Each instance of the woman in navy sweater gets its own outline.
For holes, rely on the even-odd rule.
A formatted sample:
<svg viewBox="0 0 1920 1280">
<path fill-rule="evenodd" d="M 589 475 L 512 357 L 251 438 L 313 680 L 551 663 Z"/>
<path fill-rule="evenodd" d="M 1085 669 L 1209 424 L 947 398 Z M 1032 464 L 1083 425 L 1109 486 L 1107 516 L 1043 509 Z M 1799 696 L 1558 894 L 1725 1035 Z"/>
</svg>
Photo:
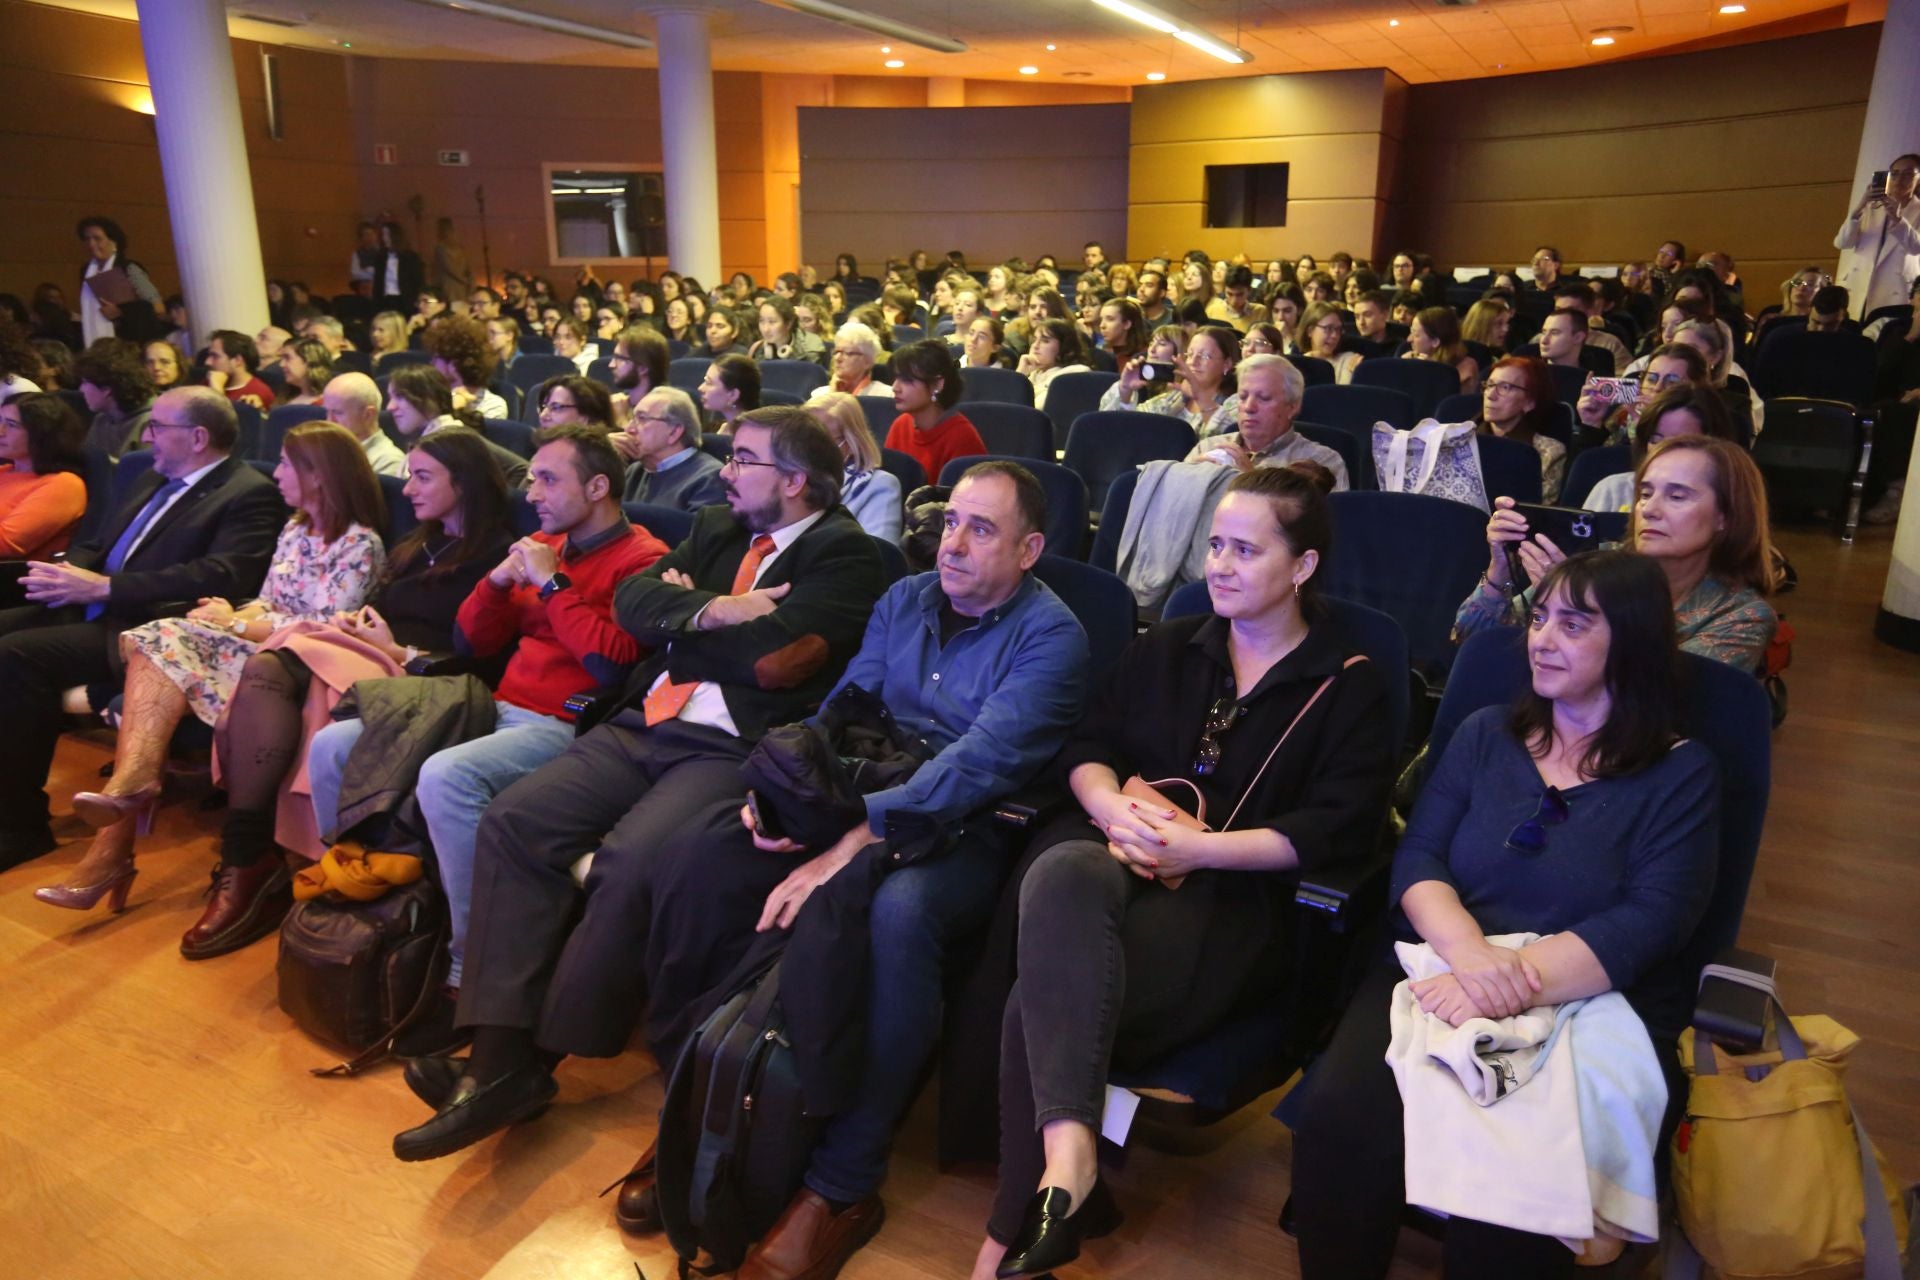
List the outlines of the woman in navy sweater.
<svg viewBox="0 0 1920 1280">
<path fill-rule="evenodd" d="M 1704 746 L 1678 739 L 1674 624 L 1664 576 L 1646 557 L 1608 550 L 1562 561 L 1545 574 L 1533 605 L 1526 642 L 1533 686 L 1511 712 L 1487 708 L 1464 721 L 1422 794 L 1395 858 L 1392 891 L 1404 939 L 1426 941 L 1452 970 L 1412 988 L 1423 1009 L 1457 1026 L 1471 1017 L 1497 1017 L 1617 990 L 1625 995 L 1666 1057 L 1684 1021 L 1689 980 L 1675 962 L 1711 895 L 1718 846 L 1718 784 L 1714 761 Z M 1356 1280 L 1387 1275 L 1403 1204 L 1404 1145 L 1400 1096 L 1387 1062 L 1389 995 L 1403 975 L 1389 951 L 1362 983 L 1328 1050 L 1302 1087 L 1291 1182 L 1303 1277 Z M 1575 1255 L 1556 1240 L 1455 1216 L 1447 1225 L 1445 1275 L 1517 1278 L 1572 1275 Z M 1491 945 L 1488 936 L 1526 932 L 1543 936 L 1518 951 Z"/>
</svg>

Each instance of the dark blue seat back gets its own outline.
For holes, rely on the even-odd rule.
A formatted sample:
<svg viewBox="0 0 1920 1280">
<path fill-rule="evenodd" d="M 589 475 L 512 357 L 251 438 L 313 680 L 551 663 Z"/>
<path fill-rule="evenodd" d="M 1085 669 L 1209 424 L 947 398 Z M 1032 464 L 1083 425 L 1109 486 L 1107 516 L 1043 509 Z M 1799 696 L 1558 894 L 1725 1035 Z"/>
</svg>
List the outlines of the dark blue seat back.
<svg viewBox="0 0 1920 1280">
<path fill-rule="evenodd" d="M 1403 392 L 1392 388 L 1360 385 L 1307 386 L 1297 416 L 1312 422 L 1356 432 L 1369 440 L 1373 425 L 1382 420 L 1401 430 L 1413 428 L 1419 418 L 1414 401 Z"/>
<path fill-rule="evenodd" d="M 1508 496 L 1518 502 L 1538 504 L 1543 499 L 1543 475 L 1540 456 L 1530 443 L 1484 433 L 1476 439 L 1483 478 L 1489 499 Z"/>
<path fill-rule="evenodd" d="M 1329 499 L 1334 528 L 1332 546 L 1322 573 L 1327 593 L 1381 610 L 1395 619 L 1407 637 L 1413 668 L 1431 674 L 1444 673 L 1454 659 L 1451 630 L 1458 606 L 1475 587 L 1487 560 L 1485 537 L 1486 515 L 1468 504 L 1417 494 L 1353 491 L 1333 493 Z"/>
<path fill-rule="evenodd" d="M 421 366 L 430 365 L 432 358 L 427 352 L 420 350 L 406 350 L 383 353 L 374 361 L 374 372 L 381 376 L 390 376 L 396 369 L 406 366 Z"/>
<path fill-rule="evenodd" d="M 536 428 L 528 423 L 502 419 L 483 419 L 479 430 L 487 440 L 524 458 L 531 459 L 536 449 L 534 438 Z"/>
<path fill-rule="evenodd" d="M 1459 374 L 1452 366 L 1434 361 L 1387 357 L 1361 360 L 1353 371 L 1350 385 L 1392 389 L 1402 392 L 1412 400 L 1417 419 L 1432 416 L 1440 401 L 1460 392 Z"/>
<path fill-rule="evenodd" d="M 700 449 L 722 463 L 728 462 L 732 455 L 732 437 L 711 432 L 707 432 L 702 435 Z"/>
<path fill-rule="evenodd" d="M 1046 549 L 1050 554 L 1081 561 L 1088 530 L 1088 491 L 1081 478 L 1065 466 L 1039 460 L 999 455 L 980 455 L 952 459 L 947 463 L 938 479 L 939 485 L 955 485 L 968 468 L 980 462 L 994 460 L 1015 462 L 1031 471 L 1042 484 L 1047 504 L 1047 518 L 1044 532 Z"/>
<path fill-rule="evenodd" d="M 763 391 L 770 389 L 784 391 L 798 396 L 803 400 L 815 390 L 828 383 L 828 372 L 821 366 L 809 360 L 767 360 L 760 362 Z"/>
<path fill-rule="evenodd" d="M 875 442 L 883 446 L 893 423 L 901 414 L 891 397 L 864 395 L 857 397 Z"/>
<path fill-rule="evenodd" d="M 699 387 L 712 361 L 703 354 L 672 359 L 669 363 L 668 385 L 682 390 L 697 397 Z"/>
<path fill-rule="evenodd" d="M 760 398 L 762 406 L 802 406 L 805 402 L 805 398 L 796 393 L 777 388 L 762 387 Z"/>
<path fill-rule="evenodd" d="M 1347 471 L 1349 487 L 1356 489 L 1377 489 L 1377 478 L 1369 445 L 1353 432 L 1324 426 L 1296 419 L 1291 428 L 1303 437 L 1339 453 Z"/>
<path fill-rule="evenodd" d="M 908 497 L 917 489 L 929 483 L 923 465 L 913 456 L 904 452 L 882 447 L 882 469 L 897 478 L 900 482 L 903 500 Z"/>
<path fill-rule="evenodd" d="M 386 549 L 389 553 L 418 526 L 419 522 L 411 503 L 403 494 L 406 478 L 386 475 L 376 475 L 386 510 L 386 523 L 383 535 Z"/>
<path fill-rule="evenodd" d="M 1111 667 L 1135 635 L 1135 600 L 1124 582 L 1115 575 L 1079 561 L 1044 553 L 1034 566 L 1034 574 L 1060 597 L 1080 622 L 1087 635 L 1090 654 L 1089 680 L 1097 680 Z"/>
<path fill-rule="evenodd" d="M 527 496 L 526 490 L 517 488 L 511 491 L 509 497 L 509 518 L 510 526 L 517 537 L 525 537 L 539 531 L 539 520 Z"/>
<path fill-rule="evenodd" d="M 1120 474 L 1154 460 L 1182 460 L 1197 442 L 1192 428 L 1181 419 L 1159 414 L 1127 410 L 1101 411 L 1081 415 L 1070 430 L 1063 461 L 1085 481 L 1091 502 L 1103 504 L 1108 486 Z"/>
<path fill-rule="evenodd" d="M 116 509 L 125 502 L 134 485 L 153 467 L 153 453 L 150 449 L 124 452 L 114 465 L 111 479 L 109 509 Z"/>
<path fill-rule="evenodd" d="M 355 350 L 344 350 L 336 353 L 334 363 L 335 373 L 358 372 L 370 375 L 373 373 L 372 359 L 367 352 Z"/>
<path fill-rule="evenodd" d="M 960 399 L 961 404 L 984 400 L 999 401 L 1032 407 L 1034 403 L 1033 385 L 1025 375 L 1014 370 L 991 367 L 970 367 L 962 370 L 963 389 Z"/>
<path fill-rule="evenodd" d="M 1110 572 L 1117 572 L 1118 547 L 1140 475 L 1139 469 L 1130 469 L 1115 477 L 1109 486 L 1098 526 L 1095 530 L 1088 559 L 1090 564 Z"/>
<path fill-rule="evenodd" d="M 586 376 L 592 380 L 610 389 L 614 386 L 614 378 L 611 358 L 603 356 L 592 361 L 588 367 Z"/>
<path fill-rule="evenodd" d="M 1118 381 L 1118 373 L 1091 372 L 1059 374 L 1049 385 L 1045 411 L 1052 422 L 1055 449 L 1063 449 L 1073 422 L 1082 414 L 1098 410 L 1101 398 L 1109 387 Z"/>
<path fill-rule="evenodd" d="M 1305 355 L 1288 355 L 1284 357 L 1301 373 L 1305 387 L 1334 385 L 1337 380 L 1334 366 L 1330 361 Z"/>
<path fill-rule="evenodd" d="M 1856 333 L 1785 330 L 1770 332 L 1755 355 L 1754 388 L 1765 400 L 1789 397 L 1835 400 L 1864 408 L 1873 398 L 1877 355 L 1873 342 Z"/>
<path fill-rule="evenodd" d="M 671 548 L 680 544 L 692 530 L 696 514 L 677 508 L 641 502 L 622 503 L 624 513 L 630 523 L 640 526 Z"/>
<path fill-rule="evenodd" d="M 1052 423 L 1045 413 L 1025 406 L 996 401 L 976 401 L 967 404 L 961 411 L 972 422 L 989 451 L 994 453 L 1051 462 L 1055 460 Z"/>
<path fill-rule="evenodd" d="M 260 409 L 250 404 L 234 403 L 237 422 L 237 437 L 235 446 L 232 451 L 235 456 L 246 458 L 258 457 L 263 433 L 263 415 Z M 322 408 L 320 416 L 324 417 L 324 406 L 313 406 Z"/>
<path fill-rule="evenodd" d="M 531 401 L 533 392 L 550 378 L 578 374 L 578 367 L 571 358 L 552 354 L 537 355 L 524 352 L 508 370 L 508 381 L 520 390 L 527 401 Z M 530 405 L 530 409 L 538 407 Z"/>
<path fill-rule="evenodd" d="M 85 463 L 83 478 L 86 488 L 86 508 L 80 521 L 72 533 L 69 544 L 76 545 L 94 538 L 104 523 L 113 503 L 115 463 L 103 450 L 89 446 L 85 451 Z"/>
<path fill-rule="evenodd" d="M 553 355 L 553 346 L 551 338 L 544 335 L 529 334 L 523 332 L 518 342 L 520 353 L 528 355 Z"/>
<path fill-rule="evenodd" d="M 1582 507 L 1598 482 L 1609 476 L 1631 471 L 1633 467 L 1630 445 L 1601 446 L 1584 450 L 1573 458 L 1560 497 L 1560 505 L 1575 508 Z"/>
<path fill-rule="evenodd" d="M 1572 367 L 1549 363 L 1548 368 L 1555 385 L 1557 398 L 1567 406 L 1576 406 L 1582 389 L 1592 373 L 1583 367 Z"/>
<path fill-rule="evenodd" d="M 873 541 L 881 559 L 886 582 L 890 585 L 909 575 L 910 568 L 903 550 L 896 542 L 874 535 Z"/>
<path fill-rule="evenodd" d="M 920 326 L 896 324 L 892 328 L 893 345 L 896 349 L 911 343 L 921 341 L 926 337 L 925 332 Z"/>
</svg>

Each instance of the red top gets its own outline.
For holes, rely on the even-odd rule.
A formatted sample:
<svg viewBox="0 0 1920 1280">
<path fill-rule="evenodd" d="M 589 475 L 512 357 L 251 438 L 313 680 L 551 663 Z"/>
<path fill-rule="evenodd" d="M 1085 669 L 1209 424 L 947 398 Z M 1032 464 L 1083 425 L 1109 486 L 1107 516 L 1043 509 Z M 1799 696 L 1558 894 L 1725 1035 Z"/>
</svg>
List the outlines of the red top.
<svg viewBox="0 0 1920 1280">
<path fill-rule="evenodd" d="M 272 408 L 275 402 L 275 397 L 271 388 L 262 380 L 256 376 L 251 376 L 247 382 L 238 386 L 229 386 L 224 393 L 231 402 L 237 402 L 242 398 L 250 395 L 258 398 L 263 411 Z"/>
<path fill-rule="evenodd" d="M 891 424 L 884 446 L 912 455 L 926 470 L 928 481 L 937 484 L 945 464 L 956 458 L 983 455 L 989 452 L 973 424 L 957 409 L 950 412 L 929 431 L 917 429 L 911 416 L 903 413 Z"/>
<path fill-rule="evenodd" d="M 565 536 L 536 533 L 532 537 L 560 551 L 560 569 L 573 584 L 540 603 L 537 585 L 517 585 L 504 591 L 484 576 L 457 612 L 456 633 L 464 648 L 483 657 L 519 640 L 496 693 L 501 700 L 537 713 L 572 720 L 563 705 L 567 697 L 616 684 L 643 653 L 636 639 L 611 619 L 615 587 L 627 577 L 640 573 L 670 550 L 644 528 L 621 523 L 586 550 L 567 557 Z"/>
</svg>

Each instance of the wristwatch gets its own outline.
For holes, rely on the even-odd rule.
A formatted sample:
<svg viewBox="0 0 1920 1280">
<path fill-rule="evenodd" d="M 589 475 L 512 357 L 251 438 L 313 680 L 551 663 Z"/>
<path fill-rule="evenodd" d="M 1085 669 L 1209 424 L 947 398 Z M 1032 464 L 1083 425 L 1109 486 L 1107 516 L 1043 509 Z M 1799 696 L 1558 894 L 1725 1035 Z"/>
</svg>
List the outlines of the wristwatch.
<svg viewBox="0 0 1920 1280">
<path fill-rule="evenodd" d="M 228 628 L 234 635 L 244 637 L 247 633 L 249 620 L 236 616 L 229 621 Z"/>
<path fill-rule="evenodd" d="M 538 599 L 543 603 L 549 600 L 554 593 L 571 586 L 571 579 L 562 571 L 556 570 L 540 588 L 538 592 Z"/>
</svg>

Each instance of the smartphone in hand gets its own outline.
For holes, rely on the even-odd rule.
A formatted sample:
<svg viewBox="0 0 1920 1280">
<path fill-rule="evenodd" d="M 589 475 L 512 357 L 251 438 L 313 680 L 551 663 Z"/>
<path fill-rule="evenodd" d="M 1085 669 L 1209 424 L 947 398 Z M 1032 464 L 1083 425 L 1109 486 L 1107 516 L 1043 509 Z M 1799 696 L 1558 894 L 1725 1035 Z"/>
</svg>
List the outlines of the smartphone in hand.
<svg viewBox="0 0 1920 1280">
<path fill-rule="evenodd" d="M 1608 404 L 1630 406 L 1637 402 L 1639 391 L 1638 379 L 1628 377 L 1612 377 L 1592 376 L 1588 380 L 1581 390 Z"/>
<path fill-rule="evenodd" d="M 771 807 L 763 804 L 755 791 L 750 788 L 746 794 L 746 805 L 756 834 L 768 840 L 778 840 L 786 838 L 786 834 Z"/>
</svg>

